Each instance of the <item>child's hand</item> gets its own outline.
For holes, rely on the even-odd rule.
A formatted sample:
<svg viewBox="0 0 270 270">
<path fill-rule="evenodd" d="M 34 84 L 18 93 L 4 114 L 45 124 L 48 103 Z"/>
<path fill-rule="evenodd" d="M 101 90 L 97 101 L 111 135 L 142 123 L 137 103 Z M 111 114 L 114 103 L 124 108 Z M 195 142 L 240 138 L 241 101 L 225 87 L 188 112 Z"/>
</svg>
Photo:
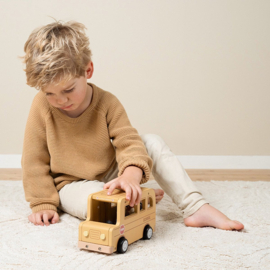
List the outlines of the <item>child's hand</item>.
<svg viewBox="0 0 270 270">
<path fill-rule="evenodd" d="M 33 223 L 35 225 L 39 225 L 44 226 L 44 225 L 49 226 L 50 224 L 49 220 L 52 219 L 51 222 L 53 224 L 58 222 L 59 220 L 59 216 L 57 212 L 53 210 L 43 210 L 32 214 L 28 216 L 29 221 Z M 44 222 L 44 224 L 43 224 L 42 219 Z"/>
<path fill-rule="evenodd" d="M 126 199 L 131 201 L 130 202 L 130 206 L 133 207 L 135 203 L 136 205 L 140 203 L 141 195 L 142 193 L 140 185 L 140 182 L 142 178 L 142 170 L 139 168 L 134 166 L 130 166 L 126 168 L 124 172 L 120 177 L 116 178 L 105 184 L 103 189 L 109 189 L 108 191 L 108 195 L 112 195 L 111 194 L 115 188 L 119 188 L 125 191 L 126 193 Z"/>
</svg>

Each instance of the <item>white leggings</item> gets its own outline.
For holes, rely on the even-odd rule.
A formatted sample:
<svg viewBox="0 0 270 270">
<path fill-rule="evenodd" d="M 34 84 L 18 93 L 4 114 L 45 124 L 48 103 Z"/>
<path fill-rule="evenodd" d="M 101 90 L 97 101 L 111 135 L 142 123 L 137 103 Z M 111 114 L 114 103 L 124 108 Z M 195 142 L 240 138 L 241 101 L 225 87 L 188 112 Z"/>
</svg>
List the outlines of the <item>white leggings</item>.
<svg viewBox="0 0 270 270">
<path fill-rule="evenodd" d="M 203 197 L 201 193 L 190 178 L 182 166 L 178 159 L 173 153 L 161 137 L 155 134 L 143 134 L 145 135 L 140 135 L 146 147 L 148 154 L 153 161 L 153 166 L 152 173 L 157 183 L 179 208 L 182 211 L 183 219 L 193 214 L 204 204 L 209 203 Z M 75 181 L 65 185 L 59 192 L 60 202 L 59 209 L 80 219 L 86 219 L 87 215 L 87 202 L 89 194 L 103 190 L 104 183 L 106 183 L 118 177 L 118 165 L 116 161 L 114 168 L 113 166 L 105 177 L 101 181 L 95 180 L 87 180 Z"/>
</svg>

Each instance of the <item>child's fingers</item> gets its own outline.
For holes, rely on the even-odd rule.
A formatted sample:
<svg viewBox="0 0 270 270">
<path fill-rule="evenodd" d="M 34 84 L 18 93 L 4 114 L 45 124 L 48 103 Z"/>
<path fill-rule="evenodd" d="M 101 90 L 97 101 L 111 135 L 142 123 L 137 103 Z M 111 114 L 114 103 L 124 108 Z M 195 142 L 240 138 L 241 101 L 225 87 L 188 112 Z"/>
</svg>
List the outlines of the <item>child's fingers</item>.
<svg viewBox="0 0 270 270">
<path fill-rule="evenodd" d="M 39 225 L 40 225 L 44 226 L 43 221 L 42 223 L 41 218 L 42 214 L 38 213 L 34 216 L 36 216 L 36 224 Z"/>
<path fill-rule="evenodd" d="M 135 203 L 135 201 L 137 198 L 137 193 L 138 193 L 136 188 L 134 187 L 132 187 L 132 194 L 130 202 L 130 206 L 133 207 Z"/>
<path fill-rule="evenodd" d="M 33 224 L 36 225 L 37 225 L 36 218 L 36 214 L 34 213 L 32 214 Z"/>
<path fill-rule="evenodd" d="M 112 184 L 111 184 L 108 190 L 107 195 L 111 195 L 111 194 L 116 187 L 116 184 L 114 183 Z"/>
<path fill-rule="evenodd" d="M 52 224 L 57 223 L 59 220 L 59 216 L 57 212 L 54 213 L 51 223 L 52 221 Z"/>
<path fill-rule="evenodd" d="M 51 225 L 50 224 L 48 220 L 48 215 L 49 214 L 45 213 L 43 215 L 43 220 L 45 225 L 47 226 Z"/>
<path fill-rule="evenodd" d="M 32 212 L 32 214 L 28 216 L 28 220 L 32 223 L 35 224 L 34 214 Z"/>
<path fill-rule="evenodd" d="M 116 187 L 118 187 L 118 184 L 119 183 L 115 182 L 111 184 L 108 190 L 107 194 L 110 195 L 111 195 L 111 194 Z"/>
<path fill-rule="evenodd" d="M 112 180 L 108 182 L 105 184 L 104 183 L 103 189 L 106 189 L 110 187 L 113 182 L 114 184 L 114 180 L 116 179 Z"/>
<path fill-rule="evenodd" d="M 131 193 L 131 187 L 130 186 L 126 186 L 124 189 L 126 193 L 126 199 L 129 200 L 131 199 L 131 195 L 132 191 Z"/>
<path fill-rule="evenodd" d="M 104 183 L 103 190 L 108 188 L 109 187 L 109 183 L 106 183 L 105 185 Z"/>
<path fill-rule="evenodd" d="M 137 196 L 137 201 L 136 199 L 135 204 L 139 205 L 137 204 L 139 204 L 141 200 L 141 196 L 142 192 L 140 187 L 138 187 L 137 190 L 138 191 Z"/>
</svg>

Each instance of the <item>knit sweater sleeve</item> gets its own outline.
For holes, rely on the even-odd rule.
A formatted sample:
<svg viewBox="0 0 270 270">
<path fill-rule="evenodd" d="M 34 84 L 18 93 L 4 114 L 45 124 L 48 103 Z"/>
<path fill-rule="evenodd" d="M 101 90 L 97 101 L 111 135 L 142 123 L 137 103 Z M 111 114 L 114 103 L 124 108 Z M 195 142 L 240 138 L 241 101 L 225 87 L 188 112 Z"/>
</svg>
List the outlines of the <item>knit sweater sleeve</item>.
<svg viewBox="0 0 270 270">
<path fill-rule="evenodd" d="M 123 106 L 120 102 L 117 97 L 112 94 L 109 107 L 107 113 L 107 121 L 108 131 L 116 152 L 116 160 L 118 164 L 119 174 L 118 172 L 118 177 L 122 175 L 126 167 L 131 166 L 135 166 L 141 168 L 143 171 L 143 175 L 140 184 L 147 182 L 149 179 L 153 164 L 152 160 L 148 154 L 145 146 L 140 136 L 135 128 L 131 124 L 129 120 L 126 112 Z"/>
<path fill-rule="evenodd" d="M 38 98 L 38 95 L 36 95 L 31 106 L 27 121 L 25 130 L 21 163 L 23 175 L 23 185 L 26 201 L 30 202 L 30 207 L 33 213 L 43 210 L 52 210 L 57 211 L 57 207 L 59 204 L 59 197 L 58 192 L 54 184 L 54 180 L 49 173 L 50 171 L 50 156 L 46 141 L 46 135 L 45 122 L 46 110 L 41 108 L 43 107 Z"/>
</svg>

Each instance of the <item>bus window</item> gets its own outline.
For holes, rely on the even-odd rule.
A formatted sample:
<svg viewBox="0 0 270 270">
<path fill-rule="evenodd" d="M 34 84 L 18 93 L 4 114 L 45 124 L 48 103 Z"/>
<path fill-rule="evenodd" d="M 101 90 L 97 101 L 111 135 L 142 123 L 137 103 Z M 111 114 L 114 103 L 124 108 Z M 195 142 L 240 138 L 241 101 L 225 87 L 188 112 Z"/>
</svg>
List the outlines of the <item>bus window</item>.
<svg viewBox="0 0 270 270">
<path fill-rule="evenodd" d="M 148 208 L 154 207 L 153 206 L 153 201 L 152 197 L 149 196 L 148 203 Z"/>
<path fill-rule="evenodd" d="M 132 208 L 130 205 L 126 205 L 125 208 L 125 219 L 126 217 L 135 216 L 133 215 L 137 214 L 138 210 L 138 205 L 134 205 Z"/>
<path fill-rule="evenodd" d="M 140 210 L 141 212 L 145 210 L 146 208 L 146 199 L 142 199 L 144 200 L 141 200 L 140 205 Z"/>
</svg>

